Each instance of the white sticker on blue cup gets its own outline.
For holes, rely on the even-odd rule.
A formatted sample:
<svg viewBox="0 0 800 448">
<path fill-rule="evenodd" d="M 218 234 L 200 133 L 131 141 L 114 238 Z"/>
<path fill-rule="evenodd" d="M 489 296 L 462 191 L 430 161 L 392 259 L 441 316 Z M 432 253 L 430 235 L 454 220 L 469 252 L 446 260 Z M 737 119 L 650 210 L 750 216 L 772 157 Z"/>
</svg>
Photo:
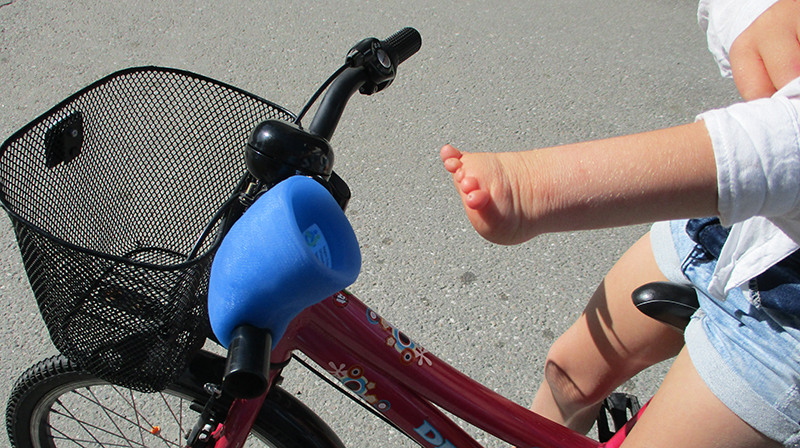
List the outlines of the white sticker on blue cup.
<svg viewBox="0 0 800 448">
<path fill-rule="evenodd" d="M 303 232 L 303 235 L 306 243 L 318 259 L 330 269 L 332 266 L 331 258 L 328 244 L 321 230 L 317 224 L 313 224 Z"/>
</svg>

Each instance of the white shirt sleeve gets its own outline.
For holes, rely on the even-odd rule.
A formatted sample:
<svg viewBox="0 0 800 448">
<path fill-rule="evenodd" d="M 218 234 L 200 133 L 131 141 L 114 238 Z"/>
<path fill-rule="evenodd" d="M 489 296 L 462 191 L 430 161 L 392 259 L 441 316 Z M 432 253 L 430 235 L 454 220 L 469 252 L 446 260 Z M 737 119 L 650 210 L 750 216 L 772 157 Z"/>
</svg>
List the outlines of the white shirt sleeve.
<svg viewBox="0 0 800 448">
<path fill-rule="evenodd" d="M 784 217 L 797 218 L 800 214 L 800 77 L 788 84 L 770 98 L 735 104 L 726 108 L 709 111 L 702 114 L 697 118 L 704 121 L 711 137 L 717 166 L 718 208 L 723 225 L 729 226 L 755 216 L 771 218 Z"/>
<path fill-rule="evenodd" d="M 700 115 L 710 134 L 716 160 L 718 181 L 718 207 L 722 224 L 731 227 L 731 232 L 721 252 L 714 275 L 709 286 L 709 292 L 722 301 L 732 289 L 740 287 L 800 247 L 800 77 L 788 84 L 770 98 L 735 104 L 724 109 L 713 110 Z"/>
<path fill-rule="evenodd" d="M 751 23 L 778 0 L 701 0 L 698 9 L 698 23 L 707 35 L 708 47 L 717 62 L 722 76 L 731 77 L 731 70 L 729 56 L 730 49 L 734 41 Z"/>
</svg>

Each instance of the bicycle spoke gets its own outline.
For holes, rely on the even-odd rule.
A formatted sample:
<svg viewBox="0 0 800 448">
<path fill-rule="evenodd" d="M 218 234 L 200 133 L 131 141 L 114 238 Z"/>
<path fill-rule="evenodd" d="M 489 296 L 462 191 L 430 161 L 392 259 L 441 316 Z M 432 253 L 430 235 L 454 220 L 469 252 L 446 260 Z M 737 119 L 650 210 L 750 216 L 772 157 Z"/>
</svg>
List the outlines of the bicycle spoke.
<svg viewBox="0 0 800 448">
<path fill-rule="evenodd" d="M 95 429 L 111 436 L 114 436 L 126 441 L 129 447 L 133 447 L 130 440 L 125 439 L 124 432 L 117 423 L 117 420 L 122 420 L 135 427 L 135 422 L 126 416 L 119 413 L 109 408 L 102 403 L 101 399 L 96 396 L 90 389 L 89 392 L 92 396 L 92 399 L 74 390 L 73 395 L 78 395 L 78 396 L 102 409 L 107 418 L 114 426 L 117 430 L 117 433 L 112 432 L 96 425 L 92 425 L 86 422 L 82 422 L 82 426 L 90 426 Z M 78 420 L 75 416 L 70 414 L 69 416 L 65 415 L 65 417 L 68 417 L 78 422 Z M 55 412 L 58 414 L 54 408 L 51 412 Z"/>
<path fill-rule="evenodd" d="M 94 439 L 96 443 L 102 445 L 100 441 L 94 437 L 94 435 L 84 426 L 83 422 L 79 419 L 64 405 L 60 399 L 56 400 L 56 401 L 61 407 L 67 413 L 71 419 L 77 423 L 88 435 Z"/>
<path fill-rule="evenodd" d="M 77 392 L 73 391 L 72 393 L 79 396 L 88 402 L 104 409 L 104 411 L 114 415 L 108 418 L 113 419 L 113 417 L 123 420 L 132 426 L 137 426 L 137 422 L 133 421 L 129 417 L 118 412 L 113 409 L 107 408 L 100 400 L 100 399 L 95 397 L 91 398 Z M 125 403 L 130 407 L 130 403 L 125 399 Z"/>
<path fill-rule="evenodd" d="M 124 438 L 122 431 L 118 429 L 119 432 L 115 433 L 108 430 L 95 424 L 90 423 L 85 421 L 76 419 L 74 416 L 62 413 L 56 412 L 54 409 L 50 412 L 66 418 L 68 418 L 76 423 L 79 423 L 84 429 L 87 428 L 103 433 L 107 435 L 116 437 L 120 438 Z M 50 429 L 55 429 L 51 424 Z M 132 446 L 130 443 L 127 445 Z"/>
<path fill-rule="evenodd" d="M 124 438 L 122 429 L 117 425 L 116 420 L 112 418 L 109 414 L 109 410 L 106 406 L 101 404 L 99 399 L 91 388 L 87 388 L 88 392 L 95 398 L 106 416 L 109 420 L 114 426 L 116 428 L 119 435 L 128 442 L 128 446 L 131 447 L 133 446 L 130 441 Z M 142 445 L 144 446 L 144 442 Z"/>
<path fill-rule="evenodd" d="M 180 415 L 176 416 L 172 406 L 168 402 L 165 395 L 160 393 L 160 396 L 165 406 L 172 416 L 175 423 L 177 424 L 178 428 L 183 428 L 182 422 L 183 414 L 183 406 L 184 402 L 183 398 L 179 399 L 179 404 L 178 408 L 180 411 Z"/>
<path fill-rule="evenodd" d="M 136 411 L 135 398 L 132 390 L 130 390 L 131 400 L 128 400 L 125 394 L 120 391 L 118 387 L 112 385 L 112 390 L 132 409 L 137 417 L 137 422 L 134 422 L 126 417 L 123 417 L 132 424 L 136 425 L 136 426 L 142 428 L 138 420 L 139 417 L 143 417 L 145 424 L 149 425 L 148 431 L 158 425 L 153 425 L 146 417 L 140 414 Z M 167 404 L 168 408 L 171 405 Z"/>
<path fill-rule="evenodd" d="M 68 436 L 56 428 L 52 427 L 53 426 L 48 426 L 52 435 L 54 431 L 62 437 L 57 437 L 53 436 L 52 439 L 55 440 L 66 440 L 74 443 L 78 445 L 83 448 L 86 448 L 86 445 L 84 445 L 80 442 L 90 442 L 85 440 L 77 440 L 73 437 Z"/>
<path fill-rule="evenodd" d="M 158 434 L 158 435 L 152 432 L 157 426 L 160 427 L 160 425 L 154 425 L 147 419 L 145 415 L 139 412 L 137 406 L 137 401 L 133 390 L 129 390 L 130 395 L 130 399 L 129 403 L 134 414 L 137 420 L 135 426 L 139 431 L 139 435 L 143 446 L 145 446 L 145 438 L 143 429 L 146 429 L 147 433 L 159 439 L 167 446 L 174 445 L 179 445 L 170 441 Z M 167 408 L 174 415 L 170 406 L 164 398 L 165 404 Z M 123 396 L 115 386 L 114 390 L 118 392 L 120 396 Z M 182 431 L 182 427 L 179 427 L 179 438 Z M 141 421 L 144 421 L 147 426 L 142 426 Z M 163 394 L 160 394 L 162 398 L 163 399 Z"/>
<path fill-rule="evenodd" d="M 141 430 L 140 415 L 136 407 L 136 401 L 133 390 L 129 388 L 130 398 L 131 396 L 132 409 L 137 421 L 136 422 L 136 426 L 139 430 L 139 435 L 144 447 L 144 437 Z"/>
<path fill-rule="evenodd" d="M 53 440 L 61 440 L 71 442 L 76 444 L 83 448 L 95 447 L 94 443 L 96 442 L 89 440 L 78 440 L 73 436 L 69 436 L 60 431 L 56 430 L 60 437 L 53 437 Z M 117 443 L 111 443 L 105 442 L 100 446 L 109 448 L 116 447 L 126 447 L 131 445 L 125 445 Z M 84 445 L 83 443 L 88 443 L 88 445 Z M 55 429 L 54 427 L 50 429 Z"/>
</svg>

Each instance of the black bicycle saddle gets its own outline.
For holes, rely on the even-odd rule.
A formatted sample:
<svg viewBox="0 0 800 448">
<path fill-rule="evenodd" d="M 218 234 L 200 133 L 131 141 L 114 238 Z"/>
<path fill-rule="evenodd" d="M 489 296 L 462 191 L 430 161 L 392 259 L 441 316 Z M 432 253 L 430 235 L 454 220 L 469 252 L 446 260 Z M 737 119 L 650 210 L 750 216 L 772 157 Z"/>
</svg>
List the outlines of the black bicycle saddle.
<svg viewBox="0 0 800 448">
<path fill-rule="evenodd" d="M 667 282 L 652 282 L 644 285 L 636 289 L 632 294 L 632 299 L 635 306 L 646 315 L 672 326 L 681 331 L 687 326 L 691 317 L 699 307 L 696 290 L 690 286 Z"/>
</svg>

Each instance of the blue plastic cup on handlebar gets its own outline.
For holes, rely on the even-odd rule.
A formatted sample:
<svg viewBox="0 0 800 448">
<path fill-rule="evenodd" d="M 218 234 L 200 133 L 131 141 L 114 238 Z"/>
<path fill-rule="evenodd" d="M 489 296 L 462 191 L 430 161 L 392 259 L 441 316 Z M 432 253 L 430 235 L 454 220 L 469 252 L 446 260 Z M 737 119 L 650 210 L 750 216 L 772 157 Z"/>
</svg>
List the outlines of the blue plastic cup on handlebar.
<svg viewBox="0 0 800 448">
<path fill-rule="evenodd" d="M 212 329 L 222 345 L 229 348 L 232 330 L 243 323 L 271 331 L 274 347 L 283 336 L 290 321 L 304 309 L 343 289 L 355 281 L 361 269 L 361 254 L 355 234 L 343 211 L 328 191 L 316 181 L 308 177 L 294 176 L 280 183 L 261 196 L 232 227 L 217 251 L 211 269 L 208 299 L 209 316 Z"/>
</svg>

